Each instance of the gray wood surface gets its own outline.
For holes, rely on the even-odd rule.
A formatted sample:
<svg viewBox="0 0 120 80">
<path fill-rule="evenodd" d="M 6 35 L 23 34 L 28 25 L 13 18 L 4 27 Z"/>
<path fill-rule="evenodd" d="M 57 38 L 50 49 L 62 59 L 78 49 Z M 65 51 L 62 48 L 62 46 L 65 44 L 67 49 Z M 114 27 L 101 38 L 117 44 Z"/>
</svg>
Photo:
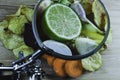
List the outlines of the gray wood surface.
<svg viewBox="0 0 120 80">
<path fill-rule="evenodd" d="M 102 0 L 105 5 L 105 6 L 107 9 L 110 16 L 112 31 L 113 29 L 113 40 L 109 45 L 108 49 L 107 50 L 103 52 L 102 56 L 103 60 L 103 65 L 100 70 L 93 72 L 85 73 L 81 76 L 79 77 L 81 78 L 73 79 L 74 80 L 120 80 L 120 27 L 119 29 L 120 23 L 120 0 Z M 32 6 L 38 1 L 36 0 L 0 0 L 0 21 L 2 21 L 3 20 L 5 15 L 10 14 L 15 12 L 18 7 L 18 5 L 24 4 L 28 5 L 32 5 Z M 50 80 L 71 80 L 69 79 L 62 79 L 58 78 L 53 75 L 47 79 Z M 6 49 L 5 48 L 3 49 L 3 46 L 1 42 L 0 45 L 0 54 L 2 54 L 4 49 L 4 52 L 5 50 L 8 54 L 9 51 Z M 52 70 L 48 69 L 47 68 L 48 72 Z"/>
</svg>

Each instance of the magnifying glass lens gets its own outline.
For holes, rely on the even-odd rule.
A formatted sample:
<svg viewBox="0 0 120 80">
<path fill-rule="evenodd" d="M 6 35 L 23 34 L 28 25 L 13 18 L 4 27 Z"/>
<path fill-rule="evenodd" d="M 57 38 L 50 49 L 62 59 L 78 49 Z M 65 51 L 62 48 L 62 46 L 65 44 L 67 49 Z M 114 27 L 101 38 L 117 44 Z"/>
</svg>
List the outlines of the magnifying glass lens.
<svg viewBox="0 0 120 80">
<path fill-rule="evenodd" d="M 59 11 L 62 8 L 59 9 L 60 5 L 61 6 L 67 9 L 68 9 L 68 6 L 67 6 L 60 4 L 61 5 L 57 4 L 57 5 L 52 4 L 44 11 L 40 11 L 42 12 L 38 11 L 41 10 L 41 6 L 40 8 L 41 2 L 44 0 L 40 0 L 36 6 L 35 6 L 33 18 L 32 25 L 32 29 L 35 39 L 37 43 L 41 50 L 42 49 L 44 44 L 44 47 L 48 48 L 48 51 L 47 50 L 47 48 L 45 52 L 47 52 L 50 54 L 54 55 L 53 56 L 65 59 L 73 59 L 71 60 L 82 59 L 88 57 L 92 55 L 101 49 L 102 47 L 105 43 L 109 34 L 110 26 L 110 22 L 108 14 L 102 2 L 98 1 L 101 6 L 100 6 L 103 10 L 105 15 L 104 17 L 106 21 L 104 26 L 106 30 L 105 29 L 102 33 L 101 30 L 97 30 L 100 28 L 95 28 L 95 25 L 96 27 L 95 21 L 90 22 L 92 21 L 89 20 L 88 22 L 84 21 L 81 21 L 79 16 L 78 15 L 77 21 L 80 20 L 82 25 L 81 26 L 82 28 L 79 35 L 76 36 L 78 37 L 75 37 L 69 40 L 69 37 L 67 36 L 67 40 L 60 34 L 58 40 L 56 37 L 54 40 L 55 35 L 52 35 L 52 37 L 49 36 L 54 33 L 50 33 L 48 32 L 53 32 L 51 31 L 48 30 L 49 28 L 53 30 L 56 34 L 59 33 L 61 33 L 61 28 L 59 29 L 57 26 L 58 29 L 59 30 L 55 32 L 54 30 L 56 27 L 52 27 L 54 26 L 54 24 L 61 27 L 61 26 L 62 24 L 59 24 L 61 20 L 59 20 L 56 23 L 58 17 L 59 15 L 57 17 L 48 15 L 49 13 L 48 11 L 52 11 L 51 15 L 53 15 L 52 13 L 54 13 L 53 7 L 56 6 L 55 9 L 56 11 L 56 7 L 59 12 L 61 12 L 61 13 L 57 13 L 57 11 L 55 14 L 62 14 L 62 13 L 62 11 Z M 47 23 L 47 26 L 47 27 L 43 27 L 46 26 L 41 24 L 46 24 L 46 23 L 43 23 L 43 21 L 48 20 L 48 16 L 47 18 L 43 18 L 46 16 L 44 15 L 49 16 L 50 20 L 49 18 L 50 21 L 46 21 L 49 22 L 49 24 Z M 69 21 L 71 18 L 69 20 L 68 18 L 70 17 L 67 17 L 64 22 L 64 20 L 63 19 L 63 23 L 67 25 L 72 26 L 70 24 L 70 22 L 68 25 L 67 24 L 67 20 Z M 69 7 L 69 9 L 72 13 L 77 15 L 77 13 Z M 65 29 L 67 30 L 65 31 L 68 36 L 69 33 L 67 33 L 66 31 L 70 30 L 71 30 L 70 32 L 75 31 L 74 29 Z M 89 17 L 89 18 L 91 17 L 91 13 L 90 15 L 86 14 L 82 15 L 84 16 L 87 15 L 86 18 Z M 78 12 L 82 11 L 80 7 L 79 9 L 74 9 L 77 10 L 81 10 Z M 73 21 L 72 24 L 76 24 L 77 26 L 76 22 Z M 50 23 L 51 22 L 53 25 L 51 28 Z M 49 50 L 53 51 L 51 54 L 49 51 Z M 79 28 L 75 30 L 77 31 L 78 30 L 81 28 Z M 68 14 L 64 16 L 68 16 L 69 14 Z M 61 15 L 60 19 L 63 17 Z M 75 20 L 76 19 L 75 17 L 77 16 L 74 16 Z M 93 20 L 95 19 L 92 16 Z M 55 23 L 52 23 L 54 21 L 55 21 Z M 63 28 L 65 28 L 65 26 L 62 27 Z M 63 41 L 60 39 L 64 39 Z M 66 10 L 64 11 L 63 9 L 64 13 Z M 45 30 L 46 28 L 48 29 L 46 30 Z M 76 32 L 74 34 L 75 36 Z M 84 13 L 83 11 L 82 13 Z M 86 20 L 88 20 L 87 18 Z M 39 19 L 40 21 L 38 21 Z M 79 23 L 78 25 L 80 25 Z M 93 26 L 94 24 L 94 28 Z M 63 34 L 65 35 L 65 33 Z M 52 6 L 53 5 L 55 6 Z M 51 9 L 53 10 L 50 10 Z M 46 12 L 47 11 L 47 14 Z M 73 19 L 73 16 L 72 18 Z M 41 20 L 40 19 L 41 17 Z M 58 35 L 57 36 L 58 38 Z"/>
<path fill-rule="evenodd" d="M 62 43 L 52 40 L 47 40 L 42 43 L 48 48 L 52 50 L 57 53 L 59 53 L 63 55 L 72 56 L 72 53 L 69 47 L 66 45 Z"/>
</svg>

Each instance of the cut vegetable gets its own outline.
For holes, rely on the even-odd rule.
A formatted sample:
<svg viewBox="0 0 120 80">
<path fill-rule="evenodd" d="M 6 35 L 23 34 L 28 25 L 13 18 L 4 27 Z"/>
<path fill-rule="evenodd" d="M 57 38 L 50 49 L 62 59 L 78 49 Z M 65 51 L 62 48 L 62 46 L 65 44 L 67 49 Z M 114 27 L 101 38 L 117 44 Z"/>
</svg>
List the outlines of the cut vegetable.
<svg viewBox="0 0 120 80">
<path fill-rule="evenodd" d="M 15 34 L 22 34 L 24 30 L 24 24 L 28 22 L 25 16 L 24 15 L 20 15 L 22 16 L 12 18 L 9 23 L 9 27 L 8 25 L 9 30 L 13 32 Z"/>
<path fill-rule="evenodd" d="M 104 7 L 100 7 L 102 6 L 98 0 L 94 0 L 92 10 L 94 14 L 94 18 L 95 16 L 94 20 L 97 25 L 101 30 L 105 31 L 106 22 L 107 22 L 106 14 L 103 8 Z"/>
<path fill-rule="evenodd" d="M 81 4 L 82 4 L 84 9 L 85 9 L 86 14 L 88 15 L 92 13 L 92 6 L 93 0 L 79 0 Z"/>
<path fill-rule="evenodd" d="M 53 68 L 56 74 L 61 77 L 65 77 L 66 75 L 64 68 L 66 60 L 61 59 L 57 58 L 56 58 L 53 63 Z"/>
<path fill-rule="evenodd" d="M 34 10 L 25 6 L 24 5 L 21 9 L 21 14 L 25 15 L 28 21 L 32 21 L 33 11 Z"/>
<path fill-rule="evenodd" d="M 70 61 L 66 61 L 65 66 L 65 71 L 69 77 L 75 78 L 80 76 L 81 75 L 83 71 L 83 67 L 82 66 L 81 61 L 77 60 L 77 61 L 74 60 L 72 61 L 68 60 Z"/>
<path fill-rule="evenodd" d="M 7 37 L 9 38 L 4 39 L 3 42 L 6 48 L 9 49 L 14 49 L 19 47 L 24 44 L 24 41 L 22 37 L 18 35 L 13 34 L 9 36 Z"/>
<path fill-rule="evenodd" d="M 90 71 L 94 71 L 99 69 L 102 65 L 102 59 L 100 54 L 98 53 L 95 54 L 87 58 L 83 59 L 82 60 L 82 64 L 84 69 Z"/>
<path fill-rule="evenodd" d="M 7 30 L 8 26 L 8 21 L 4 20 L 3 22 L 0 22 L 0 40 L 3 40 L 8 38 L 11 33 L 9 33 L 11 32 Z"/>
<path fill-rule="evenodd" d="M 25 45 L 23 45 L 15 49 L 13 49 L 14 56 L 15 55 L 18 59 L 18 54 L 21 50 L 23 52 L 24 56 L 27 56 L 33 53 L 33 49 Z"/>
<path fill-rule="evenodd" d="M 80 53 L 78 54 L 84 54 L 96 48 L 97 46 L 96 42 L 90 39 L 86 38 L 77 38 L 75 42 L 76 47 L 78 52 Z"/>
<path fill-rule="evenodd" d="M 97 31 L 93 28 L 92 28 L 90 24 L 83 24 L 83 29 L 81 33 L 82 36 L 89 38 L 93 40 L 98 44 L 103 40 L 104 36 L 104 35 L 97 33 Z"/>
</svg>

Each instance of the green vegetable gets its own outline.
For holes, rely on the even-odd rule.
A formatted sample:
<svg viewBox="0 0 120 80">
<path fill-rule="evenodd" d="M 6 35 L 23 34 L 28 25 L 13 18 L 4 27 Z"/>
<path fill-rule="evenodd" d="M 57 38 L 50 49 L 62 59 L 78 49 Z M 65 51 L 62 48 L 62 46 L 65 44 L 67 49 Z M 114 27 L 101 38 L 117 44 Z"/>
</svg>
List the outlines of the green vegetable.
<svg viewBox="0 0 120 80">
<path fill-rule="evenodd" d="M 6 18 L 5 19 L 9 21 L 10 20 L 15 17 L 20 17 L 18 16 L 24 15 L 28 21 L 32 21 L 33 9 L 27 7 L 23 5 L 20 5 L 20 6 L 16 13 L 11 15 L 6 15 Z"/>
<path fill-rule="evenodd" d="M 90 24 L 83 24 L 83 29 L 81 33 L 81 36 L 92 39 L 93 40 L 99 45 L 103 39 L 104 37 L 104 35 L 97 33 L 96 30 L 93 29 Z M 110 30 L 108 37 L 105 43 L 101 49 L 99 50 L 101 51 L 105 50 L 110 42 L 112 41 L 112 31 Z"/>
<path fill-rule="evenodd" d="M 2 40 L 7 39 L 10 34 L 11 34 L 10 31 L 7 30 L 8 26 L 8 21 L 4 20 L 3 22 L 0 22 L 0 40 Z"/>
<path fill-rule="evenodd" d="M 98 0 L 94 0 L 92 10 L 94 14 L 94 20 L 97 25 L 101 30 L 105 31 L 106 24 L 107 20 L 105 10 L 104 11 L 103 7 L 100 6 L 102 6 Z"/>
<path fill-rule="evenodd" d="M 24 54 L 24 56 L 26 56 L 33 53 L 33 49 L 23 44 L 23 45 L 15 49 L 13 49 L 13 52 L 16 57 L 18 57 L 18 54 L 21 50 Z"/>
<path fill-rule="evenodd" d="M 7 15 L 5 18 L 6 19 L 1 22 L 0 23 L 0 39 L 3 43 L 6 48 L 12 50 L 17 57 L 19 52 L 19 51 L 23 51 L 25 54 L 26 55 L 33 53 L 33 49 L 25 45 L 22 35 L 24 30 L 24 24 L 27 23 L 32 20 L 33 9 L 31 9 L 25 6 L 21 5 L 17 12 L 16 13 L 11 15 Z M 9 59 L 13 60 L 14 59 L 13 53 L 12 55 L 9 51 L 9 54 L 5 53 L 0 55 L 3 57 L 0 57 L 0 59 Z M 12 57 L 13 59 L 11 59 Z"/>
<path fill-rule="evenodd" d="M 54 3 L 60 3 L 68 6 L 74 2 L 74 0 L 50 0 Z"/>
<path fill-rule="evenodd" d="M 23 15 L 18 16 L 20 17 L 15 17 L 10 20 L 9 24 L 8 29 L 14 33 L 15 34 L 19 34 L 19 35 L 23 33 L 24 29 L 24 24 L 28 22 L 25 16 Z"/>
<path fill-rule="evenodd" d="M 76 48 L 77 50 L 80 54 L 84 54 L 96 48 L 97 47 L 97 43 L 93 40 L 87 38 L 83 38 L 79 37 L 81 38 L 77 38 L 75 41 Z"/>
<path fill-rule="evenodd" d="M 6 48 L 11 50 L 19 47 L 24 44 L 24 41 L 22 37 L 18 35 L 14 34 L 11 35 L 7 38 L 3 40 L 3 42 Z"/>
<path fill-rule="evenodd" d="M 95 71 L 99 69 L 102 65 L 102 59 L 100 54 L 98 53 L 95 54 L 87 58 L 83 59 L 82 60 L 82 64 L 84 69 L 90 71 Z"/>
<path fill-rule="evenodd" d="M 33 9 L 29 8 L 25 6 L 22 6 L 21 10 L 21 14 L 25 15 L 28 21 L 32 21 Z"/>
<path fill-rule="evenodd" d="M 94 41 L 98 44 L 103 40 L 104 36 L 104 35 L 98 33 L 94 30 L 93 29 L 91 26 L 92 25 L 86 24 L 84 24 L 83 27 L 83 29 L 81 33 L 82 36 L 87 37 L 91 39 L 96 40 Z"/>
<path fill-rule="evenodd" d="M 88 15 L 92 13 L 92 5 L 93 1 L 91 0 L 79 0 L 85 10 L 86 14 Z"/>
<path fill-rule="evenodd" d="M 97 29 L 96 29 L 93 27 L 92 26 L 90 23 L 84 23 L 83 26 L 83 30 L 91 32 L 98 33 Z"/>
<path fill-rule="evenodd" d="M 2 20 L 4 21 L 0 22 L 0 31 L 2 31 L 6 28 L 8 27 L 8 21 L 6 20 Z"/>
<path fill-rule="evenodd" d="M 100 52 L 104 51 L 108 46 L 111 41 L 112 43 L 112 30 L 110 30 L 108 37 L 106 41 L 102 47 L 99 51 Z"/>
<path fill-rule="evenodd" d="M 5 30 L 7 31 L 0 32 L 0 40 L 3 40 L 1 41 L 8 39 L 12 36 L 12 32 L 8 30 Z"/>
</svg>

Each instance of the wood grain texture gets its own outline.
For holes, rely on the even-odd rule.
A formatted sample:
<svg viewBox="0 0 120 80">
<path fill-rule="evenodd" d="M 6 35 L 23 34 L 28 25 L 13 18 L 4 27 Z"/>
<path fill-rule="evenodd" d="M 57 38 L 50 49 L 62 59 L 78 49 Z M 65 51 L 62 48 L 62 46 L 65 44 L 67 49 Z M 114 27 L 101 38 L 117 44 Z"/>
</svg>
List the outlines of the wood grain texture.
<svg viewBox="0 0 120 80">
<path fill-rule="evenodd" d="M 107 50 L 103 52 L 102 56 L 103 60 L 103 65 L 100 70 L 99 70 L 95 72 L 84 73 L 80 78 L 74 79 L 63 79 L 59 78 L 54 75 L 51 76 L 47 79 L 50 80 L 120 80 L 120 27 L 119 29 L 120 23 L 120 0 L 102 0 L 102 1 L 105 5 L 105 6 L 107 9 L 110 16 L 112 32 L 113 32 L 113 40 L 109 45 L 108 49 Z M 13 13 L 17 10 L 18 6 L 22 4 L 30 5 L 34 5 L 37 1 L 38 0 L 0 0 L 0 21 L 3 20 L 5 15 Z M 51 71 L 53 70 L 49 69 L 46 68 L 47 72 Z M 1 53 L 1 47 L 0 49 L 0 55 Z"/>
<path fill-rule="evenodd" d="M 9 6 L 13 5 L 11 6 L 17 6 L 22 4 L 29 5 L 35 5 L 35 3 L 39 0 L 0 0 L 0 5 L 7 5 L 5 6 L 11 5 Z"/>
</svg>

